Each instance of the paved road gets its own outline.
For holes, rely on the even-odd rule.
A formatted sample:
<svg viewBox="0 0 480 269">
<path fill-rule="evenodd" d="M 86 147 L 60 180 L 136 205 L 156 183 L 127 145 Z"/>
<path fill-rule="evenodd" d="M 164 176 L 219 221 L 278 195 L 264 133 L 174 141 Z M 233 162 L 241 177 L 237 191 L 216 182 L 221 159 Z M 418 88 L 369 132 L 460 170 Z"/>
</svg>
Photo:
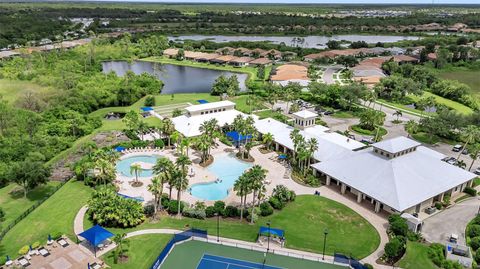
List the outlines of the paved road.
<svg viewBox="0 0 480 269">
<path fill-rule="evenodd" d="M 456 205 L 425 220 L 422 232 L 425 239 L 430 242 L 445 243 L 453 232 L 459 236 L 459 243 L 465 245 L 465 230 L 467 225 L 475 216 L 478 211 L 480 204 L 480 198 L 471 198 Z"/>
<path fill-rule="evenodd" d="M 323 75 L 323 79 L 324 83 L 329 85 L 331 84 L 335 84 L 335 81 L 333 76 L 335 72 L 337 72 L 343 68 L 340 66 L 328 66 L 325 71 Z"/>
</svg>

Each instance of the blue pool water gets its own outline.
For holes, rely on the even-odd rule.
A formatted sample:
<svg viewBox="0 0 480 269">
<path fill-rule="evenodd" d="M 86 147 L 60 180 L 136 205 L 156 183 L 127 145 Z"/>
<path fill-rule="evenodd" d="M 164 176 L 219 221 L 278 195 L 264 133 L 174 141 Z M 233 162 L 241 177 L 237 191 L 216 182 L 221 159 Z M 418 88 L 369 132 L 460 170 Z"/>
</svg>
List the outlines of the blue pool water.
<svg viewBox="0 0 480 269">
<path fill-rule="evenodd" d="M 215 174 L 223 182 L 215 183 L 198 183 L 191 186 L 191 194 L 195 197 L 205 200 L 221 200 L 227 197 L 228 193 L 227 191 L 232 188 L 235 182 L 241 174 L 252 166 L 252 164 L 238 160 L 233 154 L 223 153 L 215 157 L 214 163 L 207 168 L 211 172 Z"/>
<path fill-rule="evenodd" d="M 137 162 L 141 162 L 155 164 L 157 160 L 158 156 L 150 155 L 152 156 L 135 156 L 126 158 L 119 161 L 116 166 L 117 172 L 122 174 L 125 176 L 129 177 L 133 177 L 136 175 L 130 173 L 130 167 L 133 163 Z M 139 173 L 139 177 L 149 177 L 153 175 L 153 171 L 150 169 L 144 169 Z"/>
</svg>

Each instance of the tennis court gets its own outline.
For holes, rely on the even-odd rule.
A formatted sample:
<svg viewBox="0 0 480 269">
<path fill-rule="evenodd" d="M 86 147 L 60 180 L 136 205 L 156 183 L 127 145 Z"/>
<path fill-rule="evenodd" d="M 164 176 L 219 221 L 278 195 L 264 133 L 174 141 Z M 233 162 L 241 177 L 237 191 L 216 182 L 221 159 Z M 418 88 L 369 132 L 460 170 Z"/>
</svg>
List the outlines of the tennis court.
<svg viewBox="0 0 480 269">
<path fill-rule="evenodd" d="M 205 242 L 201 241 L 192 240 L 183 242 L 175 246 L 165 260 L 160 269 L 254 269 L 332 269 L 345 269 L 346 267 L 340 265 L 325 263 L 280 255 L 270 253 L 265 257 L 263 252 Z"/>
</svg>

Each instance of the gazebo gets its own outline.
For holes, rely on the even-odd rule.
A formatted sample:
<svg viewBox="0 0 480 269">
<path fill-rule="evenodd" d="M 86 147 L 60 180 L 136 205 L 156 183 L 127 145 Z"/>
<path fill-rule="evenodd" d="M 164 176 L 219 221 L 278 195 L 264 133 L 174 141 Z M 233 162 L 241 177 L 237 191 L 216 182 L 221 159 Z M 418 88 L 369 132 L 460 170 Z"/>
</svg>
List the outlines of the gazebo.
<svg viewBox="0 0 480 269">
<path fill-rule="evenodd" d="M 281 229 L 262 226 L 261 226 L 259 230 L 258 237 L 260 243 L 262 242 L 262 238 L 260 237 L 264 236 L 263 241 L 268 240 L 269 242 L 271 237 L 272 239 L 271 241 L 276 243 L 283 247 L 285 242 L 285 231 Z"/>
<path fill-rule="evenodd" d="M 88 241 L 93 247 L 95 256 L 96 256 L 96 250 L 98 245 L 99 245 L 107 239 L 115 235 L 109 231 L 98 225 L 95 225 L 89 229 L 79 234 L 78 236 L 82 237 Z"/>
</svg>

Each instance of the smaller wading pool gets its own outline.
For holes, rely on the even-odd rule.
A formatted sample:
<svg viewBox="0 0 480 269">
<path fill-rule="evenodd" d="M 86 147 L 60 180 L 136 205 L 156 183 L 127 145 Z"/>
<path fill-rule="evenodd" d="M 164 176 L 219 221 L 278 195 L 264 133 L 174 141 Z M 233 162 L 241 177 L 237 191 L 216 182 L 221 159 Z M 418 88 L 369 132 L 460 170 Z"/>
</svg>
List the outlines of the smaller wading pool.
<svg viewBox="0 0 480 269">
<path fill-rule="evenodd" d="M 133 163 L 137 163 L 142 164 L 140 165 L 144 167 L 139 174 L 139 177 L 149 177 L 153 175 L 153 172 L 151 168 L 155 164 L 157 160 L 160 156 L 156 155 L 151 155 L 149 156 L 134 156 L 125 158 L 117 162 L 116 168 L 117 172 L 125 176 L 130 177 L 135 177 L 135 175 L 130 173 L 130 168 Z"/>
</svg>

